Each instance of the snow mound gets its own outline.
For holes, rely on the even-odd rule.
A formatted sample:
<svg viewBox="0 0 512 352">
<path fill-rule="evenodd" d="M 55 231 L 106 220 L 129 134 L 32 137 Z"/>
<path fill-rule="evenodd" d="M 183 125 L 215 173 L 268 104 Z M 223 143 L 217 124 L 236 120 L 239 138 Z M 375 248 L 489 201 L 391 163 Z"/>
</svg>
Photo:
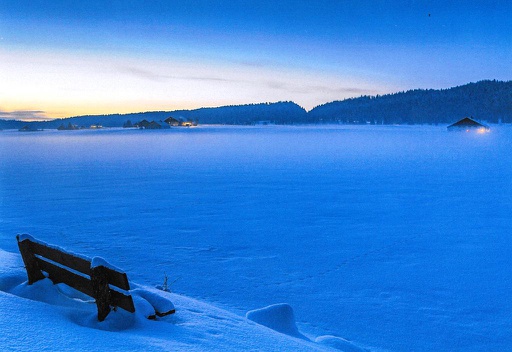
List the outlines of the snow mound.
<svg viewBox="0 0 512 352">
<path fill-rule="evenodd" d="M 103 258 L 98 256 L 96 256 L 92 258 L 91 263 L 91 268 L 95 268 L 101 266 L 102 266 L 109 269 L 123 273 L 124 273 L 124 270 L 121 269 L 116 267 L 108 262 Z"/>
<path fill-rule="evenodd" d="M 252 310 L 246 313 L 246 318 L 252 321 L 276 331 L 288 335 L 304 339 L 308 339 L 298 331 L 295 320 L 293 309 L 288 303 L 281 303 L 268 306 L 260 309 Z"/>
<path fill-rule="evenodd" d="M 159 290 L 152 289 L 148 287 L 132 289 L 130 292 L 134 300 L 134 303 L 137 311 L 141 312 L 146 318 L 154 319 L 158 316 L 161 317 L 175 313 L 175 307 L 171 300 L 171 296 L 168 292 Z"/>
<path fill-rule="evenodd" d="M 78 297 L 81 293 L 63 284 L 54 285 L 50 279 L 46 278 L 29 285 L 27 281 L 20 283 L 11 289 L 5 291 L 17 296 L 35 301 L 38 301 L 53 305 L 65 307 L 75 307 L 79 309 L 84 306 L 84 303 L 94 303 L 94 299 L 90 298 L 86 300 L 79 299 Z M 89 297 L 84 295 L 83 295 L 85 297 Z"/>
<path fill-rule="evenodd" d="M 25 281 L 6 291 L 16 296 L 45 303 L 56 306 L 73 308 L 75 310 L 69 312 L 68 316 L 71 320 L 79 325 L 102 330 L 115 331 L 124 330 L 133 326 L 140 318 L 155 319 L 169 315 L 175 312 L 175 308 L 170 298 L 170 294 L 162 291 L 161 293 L 148 287 L 139 286 L 139 288 L 130 291 L 135 307 L 135 314 L 131 314 L 121 309 L 116 309 L 111 311 L 103 322 L 97 321 L 97 312 L 94 298 L 88 296 L 64 284 L 55 284 L 48 278 L 36 282 L 30 285 Z"/>
<path fill-rule="evenodd" d="M 366 352 L 367 350 L 356 346 L 349 341 L 342 338 L 330 335 L 326 335 L 324 336 L 320 336 L 315 339 L 315 342 L 324 345 L 340 350 L 344 352 Z"/>
</svg>

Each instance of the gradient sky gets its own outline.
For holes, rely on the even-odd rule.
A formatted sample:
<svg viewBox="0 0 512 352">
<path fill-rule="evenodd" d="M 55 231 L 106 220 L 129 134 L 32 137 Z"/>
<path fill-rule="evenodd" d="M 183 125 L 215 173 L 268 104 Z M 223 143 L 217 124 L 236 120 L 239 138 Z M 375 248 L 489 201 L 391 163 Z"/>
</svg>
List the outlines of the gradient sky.
<svg viewBox="0 0 512 352">
<path fill-rule="evenodd" d="M 119 113 L 160 110 L 190 109 L 209 106 L 292 100 L 308 110 L 322 103 L 356 96 L 382 94 L 417 88 L 445 88 L 485 79 L 512 80 L 512 1 L 389 1 L 129 1 L 20 1 L 0 0 L 0 118 L 51 118 L 87 114 Z"/>
</svg>

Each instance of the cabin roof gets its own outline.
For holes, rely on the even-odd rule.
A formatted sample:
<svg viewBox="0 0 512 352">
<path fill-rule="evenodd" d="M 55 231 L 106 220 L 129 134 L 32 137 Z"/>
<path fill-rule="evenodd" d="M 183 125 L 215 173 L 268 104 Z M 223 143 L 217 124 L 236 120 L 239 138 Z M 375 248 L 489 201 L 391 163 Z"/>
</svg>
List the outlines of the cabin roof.
<svg viewBox="0 0 512 352">
<path fill-rule="evenodd" d="M 487 128 L 489 127 L 485 125 L 480 123 L 469 117 L 466 117 L 448 126 L 448 128 L 458 127 L 465 128 L 472 128 L 472 127 L 476 128 L 481 127 Z"/>
<path fill-rule="evenodd" d="M 172 117 L 171 115 L 170 117 L 169 117 L 163 121 L 167 123 L 172 122 L 179 122 L 179 120 L 176 120 L 178 119 Z"/>
</svg>

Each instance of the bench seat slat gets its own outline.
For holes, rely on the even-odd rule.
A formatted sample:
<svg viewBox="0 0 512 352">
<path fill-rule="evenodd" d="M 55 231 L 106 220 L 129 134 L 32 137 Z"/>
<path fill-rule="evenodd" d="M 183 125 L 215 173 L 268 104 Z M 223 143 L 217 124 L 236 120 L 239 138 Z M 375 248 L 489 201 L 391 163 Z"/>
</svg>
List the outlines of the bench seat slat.
<svg viewBox="0 0 512 352">
<path fill-rule="evenodd" d="M 135 309 L 132 297 L 131 295 L 126 295 L 120 292 L 111 289 L 110 292 L 112 300 L 112 304 L 115 306 L 119 307 L 129 312 L 134 313 Z"/>
<path fill-rule="evenodd" d="M 58 263 L 62 265 L 84 274 L 90 276 L 90 261 L 51 247 L 49 247 L 37 242 L 29 241 L 31 250 L 33 253 L 49 259 L 54 262 Z M 120 289 L 128 291 L 130 288 L 126 273 L 119 272 L 110 268 L 105 268 L 105 273 L 110 284 L 120 288 Z"/>
<path fill-rule="evenodd" d="M 84 277 L 75 273 L 69 271 L 56 265 L 37 257 L 36 256 L 36 260 L 40 269 L 48 273 L 49 277 L 54 284 L 60 283 L 64 283 L 67 285 L 92 297 L 94 297 L 93 291 L 90 279 Z"/>
<path fill-rule="evenodd" d="M 68 267 L 74 270 L 82 273 L 86 275 L 90 275 L 90 262 L 84 259 L 70 254 L 51 247 L 45 246 L 39 243 L 30 241 L 30 247 L 33 253 L 49 259 L 55 262 Z"/>
<path fill-rule="evenodd" d="M 48 273 L 49 277 L 54 284 L 63 283 L 89 296 L 94 298 L 94 295 L 90 279 L 89 279 L 60 267 L 36 256 L 37 263 L 40 269 Z M 135 312 L 135 309 L 132 297 L 123 293 L 110 289 L 110 293 L 112 300 L 112 305 L 119 307 L 131 313 Z"/>
<path fill-rule="evenodd" d="M 109 268 L 105 267 L 104 271 L 107 277 L 109 284 L 117 287 L 121 289 L 126 291 L 130 290 L 130 288 L 126 273 L 122 273 Z"/>
<path fill-rule="evenodd" d="M 95 299 L 98 307 L 98 321 L 104 321 L 112 306 L 121 308 L 134 314 L 135 309 L 132 296 L 123 292 L 130 290 L 128 279 L 126 273 L 119 271 L 107 263 L 102 263 L 92 269 L 92 263 L 90 259 L 68 253 L 58 247 L 48 245 L 42 242 L 37 241 L 28 235 L 18 235 L 17 238 L 19 247 L 27 272 L 29 285 L 45 277 L 41 271 L 45 271 L 54 284 L 63 283 Z"/>
</svg>

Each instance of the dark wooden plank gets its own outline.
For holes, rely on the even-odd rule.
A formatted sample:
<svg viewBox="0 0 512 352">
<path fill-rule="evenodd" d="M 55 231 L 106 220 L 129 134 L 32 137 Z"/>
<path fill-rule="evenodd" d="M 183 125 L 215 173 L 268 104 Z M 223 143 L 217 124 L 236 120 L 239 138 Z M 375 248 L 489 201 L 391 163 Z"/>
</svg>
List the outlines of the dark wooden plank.
<svg viewBox="0 0 512 352">
<path fill-rule="evenodd" d="M 46 246 L 40 243 L 29 241 L 32 252 L 46 258 L 50 259 L 50 260 L 68 267 L 72 269 L 87 275 L 91 275 L 91 262 L 87 260 L 59 250 L 58 249 Z M 127 291 L 130 290 L 130 285 L 126 273 L 124 273 L 105 267 L 105 271 L 109 284 L 113 285 Z"/>
<path fill-rule="evenodd" d="M 27 270 L 29 277 L 29 284 L 45 277 L 40 270 L 47 272 L 49 277 L 55 284 L 60 283 L 64 283 L 71 287 L 92 297 L 96 300 L 98 307 L 98 318 L 100 321 L 104 320 L 110 310 L 110 306 L 119 307 L 133 313 L 135 310 L 132 297 L 112 289 L 109 284 L 120 288 L 120 289 L 128 291 L 130 288 L 126 273 L 120 272 L 110 268 L 102 266 L 95 268 L 91 268 L 91 262 L 85 259 L 46 245 L 26 239 L 20 242 L 18 237 L 18 243 L 23 256 L 24 252 L 31 264 L 30 268 L 36 268 L 37 270 Z M 96 294 L 99 290 L 93 288 L 93 282 L 96 277 L 95 272 L 99 270 L 101 274 L 102 287 L 101 292 L 106 292 L 106 295 Z M 32 272 L 41 274 L 30 281 L 30 275 Z M 87 277 L 70 271 L 63 267 L 67 267 L 73 270 L 87 275 Z M 93 278 L 92 282 L 89 276 Z"/>
<path fill-rule="evenodd" d="M 90 275 L 90 261 L 59 250 L 51 247 L 46 246 L 40 243 L 30 241 L 30 247 L 33 253 L 49 259 L 55 262 L 87 275 Z M 29 240 L 25 240 L 24 242 Z"/>
<path fill-rule="evenodd" d="M 158 312 L 157 310 L 155 314 L 159 317 L 163 317 L 168 315 L 173 314 L 175 313 L 175 309 L 173 309 L 167 312 Z"/>
<path fill-rule="evenodd" d="M 108 280 L 105 273 L 105 266 L 99 266 L 97 267 L 91 268 L 91 282 L 98 311 L 98 319 L 100 322 L 104 320 L 110 312 L 111 296 Z"/>
<path fill-rule="evenodd" d="M 17 240 L 19 249 L 27 272 L 28 284 L 30 285 L 37 281 L 45 278 L 38 265 L 35 256 L 32 252 L 30 248 L 30 241 L 26 240 L 20 241 L 17 235 Z"/>
<path fill-rule="evenodd" d="M 94 297 L 94 293 L 92 288 L 91 281 L 87 278 L 75 273 L 69 271 L 56 265 L 42 259 L 35 257 L 40 269 L 48 273 L 49 277 L 54 284 L 59 283 L 64 283 L 73 288 L 90 296 L 90 297 Z"/>
<path fill-rule="evenodd" d="M 37 242 L 33 242 L 28 240 L 24 240 L 30 242 L 30 247 L 32 252 L 64 266 L 66 266 L 74 270 L 90 276 L 91 272 L 91 262 L 83 258 L 81 258 L 55 248 L 49 247 Z M 120 272 L 107 267 L 105 267 L 105 274 L 110 284 L 120 288 L 120 289 L 128 291 L 130 288 L 126 273 Z"/>
<path fill-rule="evenodd" d="M 103 267 L 107 278 L 109 283 L 110 284 L 119 288 L 126 291 L 130 290 L 130 288 L 126 273 L 122 273 L 106 267 Z"/>
<path fill-rule="evenodd" d="M 132 297 L 131 295 L 127 295 L 117 291 L 111 289 L 110 294 L 111 292 L 111 298 L 112 300 L 111 305 L 119 307 L 129 312 L 134 313 L 135 309 Z"/>
</svg>

